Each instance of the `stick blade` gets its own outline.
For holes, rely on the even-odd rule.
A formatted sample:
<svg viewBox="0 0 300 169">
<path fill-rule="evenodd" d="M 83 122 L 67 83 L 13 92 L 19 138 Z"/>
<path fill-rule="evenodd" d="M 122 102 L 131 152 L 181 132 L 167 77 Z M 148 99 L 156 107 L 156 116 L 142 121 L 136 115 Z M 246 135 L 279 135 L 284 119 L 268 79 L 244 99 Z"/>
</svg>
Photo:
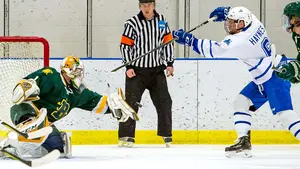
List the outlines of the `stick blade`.
<svg viewBox="0 0 300 169">
<path fill-rule="evenodd" d="M 28 160 L 28 165 L 31 167 L 35 167 L 40 166 L 51 163 L 52 162 L 56 160 L 60 157 L 60 153 L 59 150 L 54 150 L 52 151 L 46 155 L 40 158 L 29 161 Z"/>
<path fill-rule="evenodd" d="M 276 56 L 276 47 L 273 43 L 271 46 L 271 56 Z"/>
<path fill-rule="evenodd" d="M 276 69 L 275 63 L 276 59 L 276 47 L 273 43 L 271 46 L 271 50 L 272 64 L 272 69 L 276 70 L 274 69 Z"/>
</svg>

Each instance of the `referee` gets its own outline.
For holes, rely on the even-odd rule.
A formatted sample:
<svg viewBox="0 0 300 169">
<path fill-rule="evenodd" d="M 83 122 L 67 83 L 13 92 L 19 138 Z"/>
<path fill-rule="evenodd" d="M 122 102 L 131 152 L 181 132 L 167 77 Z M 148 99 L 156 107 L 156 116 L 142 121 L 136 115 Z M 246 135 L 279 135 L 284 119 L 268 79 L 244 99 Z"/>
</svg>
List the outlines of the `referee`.
<svg viewBox="0 0 300 169">
<path fill-rule="evenodd" d="M 167 76 L 172 76 L 174 71 L 173 67 L 174 57 L 174 44 L 170 44 L 159 50 L 151 53 L 127 66 L 126 69 L 125 95 L 127 103 L 138 113 L 138 105 L 145 90 L 148 89 L 150 93 L 151 99 L 156 109 L 158 117 L 158 129 L 157 134 L 162 137 L 165 142 L 167 147 L 169 147 L 172 140 L 172 101 L 168 89 L 165 72 L 166 71 Z M 126 21 L 124 27 L 124 32 L 121 39 L 120 49 L 124 63 L 129 61 L 171 40 L 172 40 L 172 35 L 164 16 L 155 11 L 155 0 L 139 0 L 139 4 L 140 12 L 136 15 Z M 128 118 L 128 121 L 119 124 L 118 137 L 119 135 L 119 146 L 132 147 L 134 142 L 136 124 L 134 120 Z"/>
</svg>

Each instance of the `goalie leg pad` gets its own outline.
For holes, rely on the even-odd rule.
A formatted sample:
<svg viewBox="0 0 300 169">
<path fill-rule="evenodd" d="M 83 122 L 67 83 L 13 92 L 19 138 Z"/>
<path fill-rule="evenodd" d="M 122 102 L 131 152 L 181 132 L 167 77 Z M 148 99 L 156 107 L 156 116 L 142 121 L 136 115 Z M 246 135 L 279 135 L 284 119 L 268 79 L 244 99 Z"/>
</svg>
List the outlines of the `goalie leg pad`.
<svg viewBox="0 0 300 169">
<path fill-rule="evenodd" d="M 72 156 L 71 137 L 72 134 L 69 132 L 63 132 L 59 133 L 57 129 L 56 129 L 55 133 L 50 134 L 48 138 L 44 143 L 42 146 L 48 152 L 50 152 L 56 149 L 60 151 L 61 154 L 60 157 L 64 157 L 69 158 Z"/>
<path fill-rule="evenodd" d="M 60 134 L 57 128 L 54 128 L 53 132 L 49 135 L 45 142 L 42 144 L 42 148 L 43 147 L 49 152 L 50 152 L 55 149 L 59 150 L 61 153 L 65 150 L 63 150 L 64 146 L 64 141 L 60 135 Z"/>
<path fill-rule="evenodd" d="M 65 145 L 64 143 L 64 149 L 63 147 L 64 152 L 62 154 L 61 152 L 61 157 L 69 158 L 72 157 L 72 148 L 71 139 L 72 133 L 70 132 L 61 132 L 60 135 L 64 141 Z"/>
<path fill-rule="evenodd" d="M 0 146 L 3 147 L 10 147 L 16 149 L 17 153 L 18 151 L 20 156 L 24 155 L 31 154 L 39 147 L 40 147 L 47 138 L 48 135 L 32 139 L 28 139 L 22 136 L 17 134 L 15 131 L 10 131 L 5 141 L 5 145 Z M 25 133 L 29 133 L 33 131 L 36 131 L 47 126 L 49 126 L 49 123 L 47 117 L 47 113 L 46 109 L 43 108 L 39 111 L 35 113 L 39 115 L 32 116 L 27 114 L 24 114 L 26 115 L 19 117 L 17 121 L 20 122 L 16 127 L 19 131 Z M 17 122 L 15 121 L 13 120 L 13 122 Z"/>
</svg>

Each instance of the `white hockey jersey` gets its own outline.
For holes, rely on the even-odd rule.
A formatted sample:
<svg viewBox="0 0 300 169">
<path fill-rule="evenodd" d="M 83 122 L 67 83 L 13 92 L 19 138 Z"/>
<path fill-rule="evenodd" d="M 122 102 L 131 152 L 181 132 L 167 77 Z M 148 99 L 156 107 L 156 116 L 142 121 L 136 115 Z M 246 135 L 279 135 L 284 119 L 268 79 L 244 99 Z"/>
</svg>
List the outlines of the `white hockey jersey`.
<svg viewBox="0 0 300 169">
<path fill-rule="evenodd" d="M 218 42 L 210 40 L 204 39 L 198 39 L 198 43 L 194 44 L 193 48 L 196 52 L 205 57 L 220 58 L 237 58 L 242 61 L 248 66 L 248 71 L 253 75 L 253 81 L 257 84 L 261 84 L 265 82 L 271 78 L 273 71 L 271 68 L 272 67 L 271 46 L 267 33 L 262 23 L 253 15 L 252 16 L 253 20 L 251 24 L 240 32 L 236 34 L 226 36 L 222 42 Z M 276 58 L 275 67 L 281 60 L 281 55 L 278 55 Z"/>
</svg>

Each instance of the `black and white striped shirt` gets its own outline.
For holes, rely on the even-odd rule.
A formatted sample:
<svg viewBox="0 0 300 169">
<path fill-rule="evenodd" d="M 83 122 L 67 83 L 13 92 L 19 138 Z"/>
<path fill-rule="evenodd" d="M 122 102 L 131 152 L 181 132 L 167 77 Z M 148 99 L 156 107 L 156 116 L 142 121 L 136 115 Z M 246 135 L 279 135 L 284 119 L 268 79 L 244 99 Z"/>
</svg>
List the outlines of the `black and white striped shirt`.
<svg viewBox="0 0 300 169">
<path fill-rule="evenodd" d="M 126 21 L 124 26 L 125 28 L 123 35 L 122 35 L 120 48 L 123 60 L 123 63 L 125 63 L 165 43 L 172 40 L 172 34 L 165 18 L 163 15 L 159 14 L 155 11 L 155 17 L 151 20 L 146 20 L 141 12 Z M 156 67 L 167 63 L 168 66 L 173 66 L 174 58 L 174 44 L 172 43 L 163 48 L 151 53 L 127 66 L 127 70 L 133 66 L 137 67 L 148 68 Z"/>
</svg>

